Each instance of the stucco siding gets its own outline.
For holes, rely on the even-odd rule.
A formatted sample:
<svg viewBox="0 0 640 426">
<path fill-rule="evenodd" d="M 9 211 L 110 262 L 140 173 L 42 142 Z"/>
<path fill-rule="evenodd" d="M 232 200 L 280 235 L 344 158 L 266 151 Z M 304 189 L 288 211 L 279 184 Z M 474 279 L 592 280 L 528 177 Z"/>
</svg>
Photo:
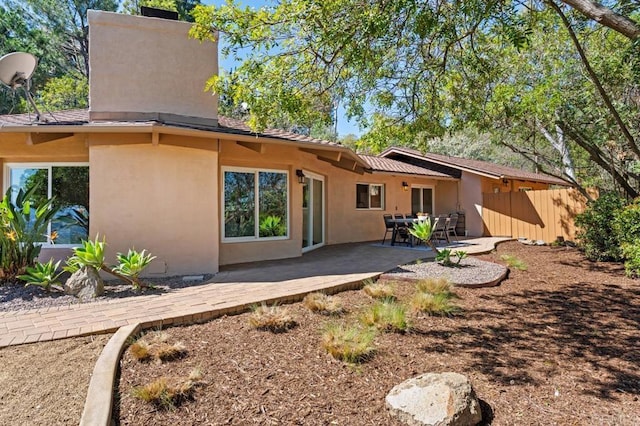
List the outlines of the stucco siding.
<svg viewBox="0 0 640 426">
<path fill-rule="evenodd" d="M 402 181 L 411 184 L 434 185 L 437 189 L 442 183 L 432 179 L 412 177 L 400 174 L 372 173 L 359 174 L 339 168 L 319 159 L 315 155 L 301 151 L 297 147 L 273 144 L 264 144 L 260 152 L 243 147 L 230 140 L 221 141 L 220 162 L 221 167 L 241 167 L 285 170 L 289 171 L 289 186 L 290 190 L 289 207 L 290 231 L 288 240 L 244 242 L 220 242 L 220 265 L 271 259 L 293 257 L 302 255 L 302 185 L 298 183 L 295 174 L 295 169 L 301 169 L 324 177 L 325 189 L 325 244 L 331 244 L 381 240 L 384 230 L 383 214 L 407 213 L 411 211 L 411 192 L 402 190 Z M 385 197 L 384 208 L 368 210 L 356 208 L 356 187 L 358 183 L 384 185 Z M 443 192 L 443 203 L 455 210 L 457 196 L 448 193 L 456 188 L 455 182 L 446 182 Z M 222 183 L 220 179 L 219 194 L 223 192 Z"/>
<path fill-rule="evenodd" d="M 107 239 L 109 259 L 113 260 L 115 253 L 125 251 L 130 247 L 147 250 L 158 257 L 148 269 L 149 274 L 175 275 L 201 273 L 214 273 L 218 271 L 218 214 L 217 181 L 218 157 L 217 152 L 168 146 L 136 145 L 116 145 L 112 146 L 90 146 L 90 205 L 91 211 L 90 236 L 99 234 Z"/>
<path fill-rule="evenodd" d="M 465 213 L 465 223 L 466 231 L 469 236 L 483 236 L 482 205 L 482 177 L 468 172 L 463 171 L 460 182 L 461 198 L 461 205 L 462 209 Z"/>
</svg>

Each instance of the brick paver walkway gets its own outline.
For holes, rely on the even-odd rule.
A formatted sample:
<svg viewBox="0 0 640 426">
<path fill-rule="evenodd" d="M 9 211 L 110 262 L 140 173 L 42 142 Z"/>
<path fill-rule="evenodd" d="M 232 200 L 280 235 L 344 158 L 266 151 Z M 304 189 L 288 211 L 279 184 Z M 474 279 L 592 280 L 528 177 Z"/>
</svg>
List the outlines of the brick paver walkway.
<svg viewBox="0 0 640 426">
<path fill-rule="evenodd" d="M 369 244 L 347 244 L 324 247 L 298 258 L 238 265 L 225 268 L 206 284 L 199 284 L 162 294 L 146 295 L 130 298 L 33 310 L 0 312 L 0 347 L 98 333 L 112 332 L 123 325 L 140 323 L 145 327 L 197 322 L 224 315 L 244 311 L 250 304 L 276 300 L 283 302 L 298 300 L 306 293 L 314 291 L 347 288 L 365 279 L 374 277 L 401 264 L 428 256 L 429 252 L 400 248 L 379 247 Z M 465 246 L 460 248 L 471 254 L 491 250 L 498 242 L 508 240 L 504 238 L 482 238 L 467 240 Z"/>
</svg>

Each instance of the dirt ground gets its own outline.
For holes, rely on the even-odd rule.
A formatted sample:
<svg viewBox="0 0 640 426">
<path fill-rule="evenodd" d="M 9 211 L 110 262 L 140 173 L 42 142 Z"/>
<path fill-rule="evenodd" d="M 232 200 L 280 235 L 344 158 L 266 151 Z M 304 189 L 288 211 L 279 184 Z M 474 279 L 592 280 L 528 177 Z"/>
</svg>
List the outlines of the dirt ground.
<svg viewBox="0 0 640 426">
<path fill-rule="evenodd" d="M 349 312 L 337 319 L 311 313 L 300 304 L 288 306 L 299 325 L 286 333 L 274 334 L 250 328 L 247 314 L 225 317 L 205 324 L 167 329 L 171 342 L 181 341 L 187 349 L 186 357 L 161 364 L 136 362 L 127 350 L 122 361 L 117 414 L 122 425 L 184 425 L 217 424 L 397 425 L 385 409 L 384 397 L 393 386 L 411 377 L 428 372 L 453 371 L 468 375 L 481 401 L 486 425 L 640 425 L 640 282 L 626 278 L 620 265 L 588 263 L 574 248 L 528 247 L 515 242 L 500 245 L 497 252 L 480 258 L 499 262 L 502 254 L 516 255 L 528 265 L 528 271 L 513 270 L 499 287 L 479 289 L 457 289 L 462 314 L 447 318 L 412 315 L 412 332 L 405 334 L 380 334 L 376 339 L 377 354 L 360 366 L 349 366 L 328 356 L 320 346 L 321 331 L 328 321 L 351 321 L 372 300 L 358 290 L 338 294 Z M 160 377 L 182 381 L 195 367 L 201 370 L 207 385 L 197 389 L 194 398 L 172 411 L 161 411 L 132 397 L 132 389 Z M 406 302 L 413 292 L 411 283 L 397 283 L 398 300 Z M 46 355 L 36 365 L 50 369 Z"/>
<path fill-rule="evenodd" d="M 111 335 L 98 335 L 63 340 L 10 347 L 0 349 L 0 425 L 24 426 L 77 424 L 80 420 L 93 367 L 100 353 Z"/>
</svg>

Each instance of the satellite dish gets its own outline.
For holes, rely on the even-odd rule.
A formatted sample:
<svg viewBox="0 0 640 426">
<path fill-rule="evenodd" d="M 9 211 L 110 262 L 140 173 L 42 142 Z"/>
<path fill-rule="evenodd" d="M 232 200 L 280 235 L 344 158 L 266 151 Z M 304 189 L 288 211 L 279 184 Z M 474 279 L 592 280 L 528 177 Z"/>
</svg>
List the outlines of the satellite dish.
<svg viewBox="0 0 640 426">
<path fill-rule="evenodd" d="M 13 89 L 24 86 L 30 79 L 36 67 L 37 63 L 37 58 L 29 53 L 21 52 L 12 52 L 0 58 L 0 81 L 9 87 Z"/>
<path fill-rule="evenodd" d="M 36 120 L 40 121 L 40 113 L 30 93 L 30 79 L 37 65 L 37 58 L 30 53 L 22 52 L 14 52 L 0 57 L 0 82 L 14 90 L 19 88 L 23 88 L 27 99 L 30 104 L 34 109 L 36 113 Z"/>
</svg>

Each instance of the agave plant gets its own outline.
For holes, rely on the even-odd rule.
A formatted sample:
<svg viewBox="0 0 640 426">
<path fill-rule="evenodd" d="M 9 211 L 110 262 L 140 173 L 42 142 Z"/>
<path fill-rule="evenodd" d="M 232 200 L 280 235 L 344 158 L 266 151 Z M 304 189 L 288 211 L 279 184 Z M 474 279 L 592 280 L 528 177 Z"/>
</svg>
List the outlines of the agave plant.
<svg viewBox="0 0 640 426">
<path fill-rule="evenodd" d="M 112 268 L 112 271 L 127 277 L 133 281 L 133 285 L 135 289 L 139 289 L 143 286 L 139 279 L 139 274 L 157 257 L 145 253 L 146 249 L 139 252 L 129 249 L 127 255 L 120 253 L 117 254 L 118 264 Z"/>
<path fill-rule="evenodd" d="M 63 272 L 57 272 L 60 264 L 60 260 L 54 264 L 52 258 L 46 263 L 42 263 L 36 262 L 33 267 L 26 267 L 26 273 L 17 277 L 24 281 L 26 286 L 35 285 L 43 288 L 48 292 L 55 285 L 59 285 L 58 279 Z"/>
<path fill-rule="evenodd" d="M 438 255 L 439 251 L 436 246 L 431 239 L 433 232 L 434 228 L 429 218 L 425 219 L 427 220 L 423 220 L 413 223 L 413 226 L 409 230 L 410 234 L 422 241 L 423 241 Z"/>
<path fill-rule="evenodd" d="M 67 266 L 63 269 L 72 273 L 83 267 L 89 267 L 104 271 L 132 285 L 133 288 L 137 290 L 148 286 L 142 283 L 139 278 L 139 274 L 156 258 L 150 254 L 146 254 L 145 251 L 139 252 L 130 249 L 126 255 L 119 253 L 117 254 L 118 264 L 111 267 L 107 266 L 105 262 L 105 250 L 106 242 L 104 236 L 101 242 L 98 235 L 94 240 L 82 241 L 82 245 L 73 249 L 74 253 L 67 261 Z"/>
</svg>

